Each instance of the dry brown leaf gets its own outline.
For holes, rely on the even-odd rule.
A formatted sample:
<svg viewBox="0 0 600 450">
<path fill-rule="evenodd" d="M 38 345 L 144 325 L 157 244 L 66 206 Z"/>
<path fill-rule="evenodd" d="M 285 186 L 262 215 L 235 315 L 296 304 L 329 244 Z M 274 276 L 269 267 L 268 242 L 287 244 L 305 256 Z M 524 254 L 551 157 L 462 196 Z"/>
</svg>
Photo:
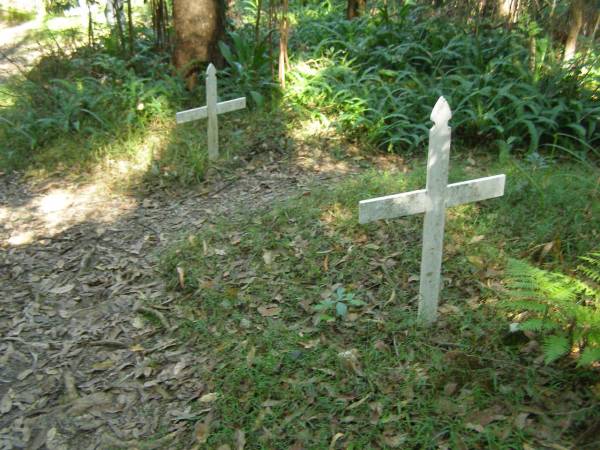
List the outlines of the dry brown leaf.
<svg viewBox="0 0 600 450">
<path fill-rule="evenodd" d="M 110 359 L 106 359 L 108 360 L 101 361 L 96 363 L 92 365 L 92 370 L 97 371 L 106 370 L 113 367 L 114 365 L 114 361 Z"/>
<path fill-rule="evenodd" d="M 476 243 L 481 241 L 486 237 L 483 235 L 477 235 L 479 236 L 475 236 L 469 241 L 469 245 L 470 244 Z"/>
<path fill-rule="evenodd" d="M 252 367 L 252 366 L 254 362 L 256 351 L 256 347 L 254 346 L 252 346 L 248 352 L 246 359 L 246 360 L 248 367 Z"/>
<path fill-rule="evenodd" d="M 265 265 L 269 266 L 273 263 L 274 259 L 274 255 L 272 251 L 271 250 L 267 250 L 265 251 L 264 251 L 262 256 L 264 261 Z"/>
<path fill-rule="evenodd" d="M 467 423 L 465 424 L 465 428 L 481 433 L 483 433 L 485 430 L 483 426 L 479 424 Z"/>
<path fill-rule="evenodd" d="M 208 439 L 210 430 L 210 421 L 205 420 L 204 422 L 197 422 L 195 428 L 195 434 L 196 442 L 200 444 L 206 443 Z"/>
<path fill-rule="evenodd" d="M 477 411 L 471 414 L 468 419 L 469 424 L 484 427 L 492 422 L 506 419 L 506 416 L 500 414 L 502 411 L 502 407 L 498 406 L 493 406 L 480 411 Z M 476 428 L 479 429 L 479 427 Z"/>
<path fill-rule="evenodd" d="M 384 435 L 382 439 L 383 443 L 387 446 L 393 448 L 399 448 L 404 444 L 407 439 L 406 435 L 404 434 L 398 434 L 396 435 Z"/>
<path fill-rule="evenodd" d="M 448 382 L 444 387 L 444 391 L 445 395 L 449 396 L 453 395 L 456 391 L 458 386 L 458 384 L 454 382 Z"/>
<path fill-rule="evenodd" d="M 22 381 L 34 372 L 30 369 L 27 369 L 18 374 L 17 379 L 20 381 Z"/>
<path fill-rule="evenodd" d="M 521 412 L 523 413 L 520 413 L 515 417 L 514 422 L 515 426 L 520 430 L 522 430 L 526 427 L 527 423 L 527 419 L 529 415 L 529 413 L 525 412 Z"/>
<path fill-rule="evenodd" d="M 337 441 L 344 436 L 344 434 L 339 432 L 332 437 L 329 447 L 329 450 L 330 450 L 334 449 Z"/>
<path fill-rule="evenodd" d="M 361 405 L 371 397 L 371 394 L 369 393 L 364 397 L 356 402 L 355 402 L 350 405 L 349 405 L 347 409 L 350 410 L 354 409 L 360 406 Z"/>
<path fill-rule="evenodd" d="M 346 368 L 352 370 L 356 375 L 360 376 L 364 376 L 362 369 L 359 359 L 359 353 L 357 349 L 352 349 L 338 353 L 338 356 Z"/>
<path fill-rule="evenodd" d="M 235 434 L 236 446 L 236 450 L 244 450 L 246 443 L 245 433 L 244 431 L 240 429 L 236 429 Z"/>
<path fill-rule="evenodd" d="M 209 393 L 204 395 L 201 397 L 200 396 L 199 402 L 204 403 L 211 403 L 217 400 L 218 396 L 218 393 L 214 392 L 213 393 Z"/>
<path fill-rule="evenodd" d="M 74 289 L 75 285 L 71 283 L 60 287 L 56 287 L 48 291 L 49 293 L 58 295 L 65 294 L 69 292 Z"/>
<path fill-rule="evenodd" d="M 185 272 L 183 268 L 179 266 L 177 266 L 176 269 L 178 276 L 179 285 L 181 289 L 184 289 L 185 287 Z"/>
<path fill-rule="evenodd" d="M 12 401 L 14 394 L 13 390 L 9 389 L 7 393 L 5 394 L 0 402 L 0 414 L 5 414 L 9 412 L 12 408 Z"/>
<path fill-rule="evenodd" d="M 260 314 L 264 317 L 271 317 L 279 315 L 281 311 L 280 307 L 274 304 L 269 304 L 271 305 L 262 306 L 257 309 L 259 313 Z"/>
</svg>

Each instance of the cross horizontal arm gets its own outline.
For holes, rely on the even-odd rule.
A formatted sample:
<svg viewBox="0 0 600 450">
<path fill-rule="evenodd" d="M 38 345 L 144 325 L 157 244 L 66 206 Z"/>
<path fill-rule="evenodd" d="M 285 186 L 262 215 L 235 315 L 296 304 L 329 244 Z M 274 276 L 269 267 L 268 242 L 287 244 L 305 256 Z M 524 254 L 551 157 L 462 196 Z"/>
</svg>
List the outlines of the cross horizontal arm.
<svg viewBox="0 0 600 450">
<path fill-rule="evenodd" d="M 405 193 L 386 196 L 362 201 L 359 202 L 359 223 L 363 224 L 382 219 L 389 219 L 426 212 L 430 208 L 431 202 L 425 189 Z M 445 206 L 450 207 L 458 205 L 502 196 L 504 192 L 505 180 L 505 175 L 497 175 L 448 185 L 445 194 Z"/>
<path fill-rule="evenodd" d="M 429 200 L 425 189 L 420 190 L 365 200 L 359 202 L 359 223 L 363 224 L 374 221 L 384 219 L 389 219 L 426 212 Z"/>
<path fill-rule="evenodd" d="M 176 122 L 179 124 L 202 119 L 207 118 L 207 106 L 196 108 L 176 113 Z M 217 114 L 222 114 L 246 108 L 246 97 L 240 98 L 222 102 L 217 104 Z"/>
<path fill-rule="evenodd" d="M 473 180 L 450 184 L 448 187 L 445 203 L 446 207 L 450 207 L 459 205 L 503 196 L 505 184 L 505 174 L 491 176 Z"/>
</svg>

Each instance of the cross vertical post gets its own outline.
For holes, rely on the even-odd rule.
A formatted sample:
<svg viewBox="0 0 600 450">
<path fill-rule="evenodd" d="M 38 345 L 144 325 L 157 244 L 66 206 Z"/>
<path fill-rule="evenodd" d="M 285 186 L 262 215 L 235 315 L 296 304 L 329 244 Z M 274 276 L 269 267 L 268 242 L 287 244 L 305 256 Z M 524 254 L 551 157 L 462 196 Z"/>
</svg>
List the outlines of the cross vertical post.
<svg viewBox="0 0 600 450">
<path fill-rule="evenodd" d="M 436 321 L 437 313 L 438 299 L 441 286 L 441 269 L 445 220 L 445 202 L 448 174 L 451 139 L 451 130 L 447 123 L 451 117 L 451 111 L 445 99 L 441 97 L 436 104 L 431 115 L 431 120 L 435 122 L 429 133 L 429 141 L 426 190 L 430 200 L 430 208 L 426 211 L 424 220 L 419 299 L 418 310 L 418 318 L 427 324 Z"/>
<path fill-rule="evenodd" d="M 206 76 L 206 106 L 190 109 L 176 113 L 176 120 L 178 124 L 208 118 L 208 128 L 207 132 L 208 138 L 208 155 L 210 160 L 216 160 L 219 154 L 218 135 L 218 114 L 224 114 L 246 108 L 246 98 L 243 97 L 225 101 L 218 103 L 216 69 L 212 63 L 207 67 Z"/>
<path fill-rule="evenodd" d="M 426 189 L 359 201 L 359 222 L 363 224 L 382 219 L 391 219 L 425 212 L 421 263 L 418 317 L 421 322 L 430 326 L 437 319 L 437 309 L 441 287 L 441 271 L 445 218 L 445 209 L 454 206 L 499 197 L 504 194 L 505 178 L 503 174 L 455 183 L 448 185 L 449 156 L 451 141 L 451 128 L 447 125 L 453 114 L 445 98 L 440 96 L 430 116 L 434 124 L 429 133 L 429 140 Z"/>
<path fill-rule="evenodd" d="M 207 67 L 206 78 L 206 95 L 207 107 L 208 129 L 208 154 L 210 160 L 216 160 L 219 154 L 218 135 L 217 87 L 216 69 L 212 63 Z"/>
</svg>

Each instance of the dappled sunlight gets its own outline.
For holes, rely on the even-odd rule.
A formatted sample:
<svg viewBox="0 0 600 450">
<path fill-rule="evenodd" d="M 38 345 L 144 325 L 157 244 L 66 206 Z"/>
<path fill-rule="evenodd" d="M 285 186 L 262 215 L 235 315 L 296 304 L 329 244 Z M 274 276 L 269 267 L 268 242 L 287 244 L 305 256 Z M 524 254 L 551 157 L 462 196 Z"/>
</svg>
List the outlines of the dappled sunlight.
<svg viewBox="0 0 600 450">
<path fill-rule="evenodd" d="M 290 130 L 290 137 L 296 141 L 298 146 L 295 158 L 296 164 L 303 169 L 324 173 L 350 173 L 355 171 L 354 166 L 347 160 L 347 156 L 352 153 L 353 145 L 343 139 L 335 128 L 330 120 L 323 116 L 318 118 L 310 118 L 299 121 L 298 126 Z"/>
<path fill-rule="evenodd" d="M 4 224 L 8 237 L 6 242 L 10 246 L 22 246 L 41 238 L 50 238 L 76 225 L 86 222 L 94 222 L 100 225 L 112 223 L 125 214 L 137 208 L 137 201 L 132 198 L 123 197 L 115 198 L 100 184 L 89 184 L 87 185 L 72 185 L 65 187 L 50 187 L 44 192 L 22 205 L 16 206 L 7 205 L 0 208 L 0 216 Z"/>
<path fill-rule="evenodd" d="M 321 216 L 320 219 L 321 222 L 329 227 L 335 227 L 342 223 L 347 223 L 353 221 L 356 213 L 354 209 L 343 205 L 339 203 L 335 203 L 325 210 Z"/>
</svg>

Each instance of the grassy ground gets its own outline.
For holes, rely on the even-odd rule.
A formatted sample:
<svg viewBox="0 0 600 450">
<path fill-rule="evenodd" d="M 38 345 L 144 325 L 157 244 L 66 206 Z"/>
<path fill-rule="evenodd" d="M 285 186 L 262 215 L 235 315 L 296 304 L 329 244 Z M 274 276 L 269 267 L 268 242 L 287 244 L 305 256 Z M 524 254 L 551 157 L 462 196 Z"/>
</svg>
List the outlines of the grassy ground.
<svg viewBox="0 0 600 450">
<path fill-rule="evenodd" d="M 421 219 L 416 217 L 361 226 L 357 222 L 358 200 L 424 186 L 423 167 L 405 174 L 369 172 L 330 188 L 309 190 L 268 210 L 215 220 L 200 234 L 187 236 L 165 259 L 165 271 L 175 289 L 181 290 L 182 338 L 197 342 L 197 350 L 211 355 L 214 362 L 206 368 L 208 391 L 216 394 L 203 400 L 216 403 L 208 419 L 199 411 L 199 432 L 212 448 L 245 437 L 249 448 L 549 448 L 595 448 L 588 430 L 600 419 L 597 371 L 575 368 L 569 357 L 550 367 L 542 364 L 538 335 L 508 335 L 508 324 L 513 319 L 495 305 L 502 297 L 503 268 L 507 257 L 526 257 L 548 267 L 573 267 L 576 256 L 593 248 L 600 235 L 599 174 L 579 166 L 542 167 L 538 164 L 511 161 L 489 165 L 485 160 L 471 160 L 472 164 L 454 161 L 453 180 L 507 171 L 507 193 L 503 198 L 451 209 L 447 223 L 444 269 L 445 286 L 440 321 L 433 329 L 421 329 L 415 322 L 419 266 Z M 201 398 L 198 411 L 206 410 Z"/>
</svg>

